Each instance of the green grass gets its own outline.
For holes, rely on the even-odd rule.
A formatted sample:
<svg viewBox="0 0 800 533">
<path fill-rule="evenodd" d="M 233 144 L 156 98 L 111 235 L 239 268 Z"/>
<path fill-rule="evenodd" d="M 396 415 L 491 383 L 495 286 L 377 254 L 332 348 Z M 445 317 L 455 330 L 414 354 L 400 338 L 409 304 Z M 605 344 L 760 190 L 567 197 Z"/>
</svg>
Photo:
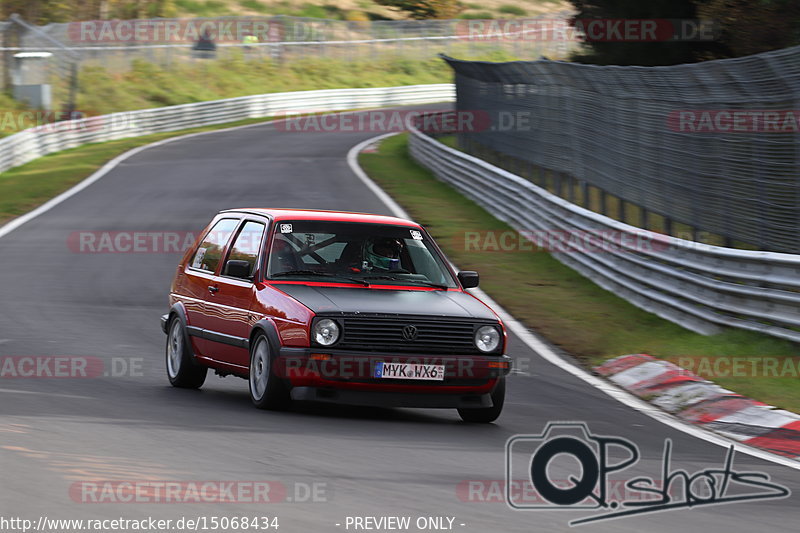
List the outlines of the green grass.
<svg viewBox="0 0 800 533">
<path fill-rule="evenodd" d="M 438 58 L 424 60 L 411 57 L 384 56 L 377 58 L 351 61 L 324 57 L 297 58 L 282 65 L 267 59 L 247 59 L 240 54 L 235 54 L 225 59 L 177 62 L 165 67 L 139 60 L 134 61 L 130 70 L 123 73 L 114 73 L 98 66 L 87 66 L 81 70 L 77 109 L 92 115 L 205 101 L 256 94 L 292 91 L 364 87 L 379 87 L 452 82 L 452 70 Z M 61 109 L 67 99 L 68 89 L 66 79 L 54 84 L 54 109 Z M 496 61 L 513 60 L 511 55 L 499 51 L 474 56 L 478 60 Z"/>
<path fill-rule="evenodd" d="M 225 60 L 178 63 L 165 67 L 142 61 L 135 60 L 130 71 L 123 73 L 113 73 L 99 66 L 86 66 L 80 73 L 80 89 L 76 108 L 89 115 L 94 115 L 214 100 L 263 93 L 359 87 L 378 87 L 450 82 L 453 74 L 443 61 L 436 59 L 423 61 L 405 58 L 352 62 L 320 58 L 299 59 L 282 66 L 267 60 L 245 60 L 241 56 Z M 54 85 L 54 109 L 62 109 L 67 98 L 68 89 L 65 79 Z M 0 112 L 26 109 L 23 105 L 0 92 Z M 16 120 L 0 121 L 0 137 L 14 133 Z"/>
<path fill-rule="evenodd" d="M 268 60 L 247 61 L 240 58 L 231 59 L 193 63 L 177 63 L 168 69 L 140 61 L 134 63 L 132 70 L 122 74 L 113 74 L 100 67 L 86 67 L 81 74 L 82 89 L 78 101 L 78 109 L 91 110 L 92 114 L 102 114 L 118 111 L 157 107 L 263 93 L 356 87 L 373 87 L 450 82 L 452 75 L 448 67 L 440 60 L 421 61 L 409 59 L 351 62 L 319 58 L 299 59 L 282 67 Z"/>
<path fill-rule="evenodd" d="M 453 261 L 462 269 L 480 271 L 483 289 L 521 321 L 588 366 L 595 365 L 609 358 L 631 353 L 645 353 L 664 358 L 693 356 L 726 357 L 800 357 L 800 346 L 768 336 L 739 330 L 728 330 L 715 336 L 702 336 L 644 311 L 592 283 L 545 252 L 484 252 L 464 249 L 463 236 L 465 231 L 514 231 L 476 204 L 434 178 L 432 174 L 415 163 L 407 154 L 407 135 L 385 139 L 377 153 L 362 154 L 359 159 L 365 170 L 419 222 L 425 225 Z M 756 377 L 713 378 L 720 385 L 769 403 L 800 412 L 800 380 L 795 378 Z"/>
<path fill-rule="evenodd" d="M 510 15 L 517 17 L 522 17 L 527 15 L 527 11 L 525 9 L 515 5 L 507 4 L 499 7 L 497 11 L 503 14 Z"/>
<path fill-rule="evenodd" d="M 258 0 L 239 0 L 239 4 L 242 8 L 253 11 L 261 13 L 270 13 L 270 7 Z"/>
<path fill-rule="evenodd" d="M 475 12 L 465 13 L 459 14 L 458 18 L 464 19 L 485 20 L 494 18 L 494 16 L 491 12 L 485 11 L 481 11 L 479 12 Z"/>
<path fill-rule="evenodd" d="M 20 125 L 20 118 L 18 112 L 26 110 L 26 106 L 20 102 L 15 100 L 5 93 L 0 92 L 0 137 L 11 134 L 18 130 Z M 26 124 L 23 122 L 23 126 Z"/>
<path fill-rule="evenodd" d="M 237 13 L 229 7 L 226 3 L 218 0 L 175 0 L 175 5 L 182 13 L 189 14 L 196 17 L 209 17 L 234 15 Z"/>
<path fill-rule="evenodd" d="M 281 65 L 266 59 L 247 59 L 240 54 L 224 59 L 210 61 L 176 62 L 166 67 L 140 60 L 134 61 L 130 70 L 123 73 L 114 73 L 98 66 L 85 66 L 79 75 L 80 83 L 76 108 L 87 115 L 97 115 L 267 93 L 325 89 L 396 86 L 452 82 L 452 70 L 438 58 L 422 60 L 411 57 L 385 56 L 374 60 L 352 61 L 318 57 L 293 60 Z M 53 84 L 54 110 L 64 109 L 68 95 L 67 80 L 63 79 Z M 24 110 L 26 107 L 0 92 L 0 112 Z M 513 56 L 498 50 L 475 56 L 475 60 L 496 61 L 514 60 Z M 17 132 L 13 125 L 20 122 L 15 119 L 0 120 L 0 137 Z"/>
</svg>

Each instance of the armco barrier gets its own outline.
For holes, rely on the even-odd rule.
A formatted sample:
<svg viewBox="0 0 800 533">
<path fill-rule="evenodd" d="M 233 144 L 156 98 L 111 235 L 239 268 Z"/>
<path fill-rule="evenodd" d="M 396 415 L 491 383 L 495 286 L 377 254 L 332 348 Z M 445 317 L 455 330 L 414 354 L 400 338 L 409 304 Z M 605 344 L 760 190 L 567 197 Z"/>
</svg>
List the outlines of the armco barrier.
<svg viewBox="0 0 800 533">
<path fill-rule="evenodd" d="M 472 156 L 446 146 L 416 129 L 411 129 L 410 152 L 415 160 L 493 214 L 519 231 L 550 231 L 560 242 L 553 256 L 601 286 L 639 307 L 699 333 L 710 334 L 718 332 L 721 325 L 757 331 L 800 343 L 800 255 L 739 250 L 702 244 L 650 232 L 622 223 L 567 202 L 527 180 Z M 575 233 L 596 235 L 601 239 L 608 239 L 601 254 L 577 246 L 568 236 Z M 634 243 L 644 241 L 661 243 L 651 247 L 638 247 Z"/>
<path fill-rule="evenodd" d="M 76 120 L 59 122 L 29 129 L 0 139 L 0 173 L 45 155 L 89 143 L 100 142 L 254 118 L 263 118 L 283 113 L 300 112 L 304 113 L 453 101 L 455 97 L 454 87 L 451 83 L 426 85 L 374 88 L 341 89 L 265 94 L 159 108 L 117 113 Z"/>
</svg>

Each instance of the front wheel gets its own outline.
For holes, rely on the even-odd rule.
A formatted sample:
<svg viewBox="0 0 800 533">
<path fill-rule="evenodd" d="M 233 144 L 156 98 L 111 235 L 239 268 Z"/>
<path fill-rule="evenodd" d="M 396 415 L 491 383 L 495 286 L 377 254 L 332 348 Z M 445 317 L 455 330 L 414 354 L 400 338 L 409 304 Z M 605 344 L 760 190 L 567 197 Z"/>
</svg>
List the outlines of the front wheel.
<svg viewBox="0 0 800 533">
<path fill-rule="evenodd" d="M 182 322 L 176 315 L 169 325 L 166 349 L 166 367 L 169 380 L 172 385 L 179 388 L 200 388 L 206 379 L 207 367 L 196 364 L 193 359 Z"/>
<path fill-rule="evenodd" d="M 260 409 L 279 410 L 285 409 L 290 403 L 289 391 L 285 383 L 274 374 L 270 345 L 266 336 L 262 334 L 258 334 L 251 346 L 251 358 L 249 376 L 249 387 L 251 399 L 254 405 Z"/>
<path fill-rule="evenodd" d="M 492 407 L 485 408 L 463 409 L 458 409 L 458 412 L 463 421 L 473 423 L 490 423 L 496 420 L 499 416 L 503 408 L 505 395 L 505 378 L 500 377 L 494 390 L 491 394 L 491 398 L 493 403 Z"/>
</svg>

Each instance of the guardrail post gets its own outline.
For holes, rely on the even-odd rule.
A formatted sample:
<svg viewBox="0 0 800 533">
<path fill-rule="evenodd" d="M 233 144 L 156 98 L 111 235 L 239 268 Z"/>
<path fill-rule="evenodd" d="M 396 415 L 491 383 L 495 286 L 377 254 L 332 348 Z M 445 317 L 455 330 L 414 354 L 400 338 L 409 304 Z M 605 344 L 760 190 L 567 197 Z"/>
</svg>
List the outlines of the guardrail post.
<svg viewBox="0 0 800 533">
<path fill-rule="evenodd" d="M 590 206 L 589 190 L 587 182 L 583 180 L 579 180 L 579 186 L 581 193 L 581 197 L 582 201 L 581 205 L 584 207 L 589 208 Z"/>
<path fill-rule="evenodd" d="M 607 192 L 603 189 L 599 189 L 599 204 L 600 213 L 607 216 Z"/>
<path fill-rule="evenodd" d="M 663 220 L 664 229 L 664 233 L 667 235 L 672 235 L 673 233 L 673 224 L 672 219 L 666 216 L 665 215 Z"/>
</svg>

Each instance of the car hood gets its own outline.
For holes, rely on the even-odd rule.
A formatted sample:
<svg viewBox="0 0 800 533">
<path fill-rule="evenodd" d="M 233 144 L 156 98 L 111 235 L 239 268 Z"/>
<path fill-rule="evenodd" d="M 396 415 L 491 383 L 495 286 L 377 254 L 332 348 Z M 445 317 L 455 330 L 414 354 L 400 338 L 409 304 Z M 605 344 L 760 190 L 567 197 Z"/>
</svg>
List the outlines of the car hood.
<svg viewBox="0 0 800 533">
<path fill-rule="evenodd" d="M 317 314 L 391 314 L 475 318 L 496 320 L 497 318 L 487 306 L 469 294 L 460 291 L 428 290 L 400 290 L 314 286 L 298 284 L 275 284 L 277 288 L 294 298 Z"/>
</svg>

